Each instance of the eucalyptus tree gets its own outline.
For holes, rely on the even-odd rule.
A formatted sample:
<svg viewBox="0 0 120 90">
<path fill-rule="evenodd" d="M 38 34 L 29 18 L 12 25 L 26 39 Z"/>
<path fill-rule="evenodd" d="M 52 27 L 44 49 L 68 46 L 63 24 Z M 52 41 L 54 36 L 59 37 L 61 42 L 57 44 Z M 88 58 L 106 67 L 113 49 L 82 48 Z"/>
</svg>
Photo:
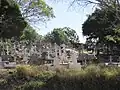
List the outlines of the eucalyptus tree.
<svg viewBox="0 0 120 90">
<path fill-rule="evenodd" d="M 26 19 L 25 20 L 31 24 L 39 23 L 43 22 L 46 23 L 46 21 L 50 20 L 50 19 L 55 17 L 53 12 L 53 8 L 51 7 L 47 4 L 46 3 L 44 0 L 15 0 L 18 4 L 21 11 L 22 16 Z"/>
</svg>

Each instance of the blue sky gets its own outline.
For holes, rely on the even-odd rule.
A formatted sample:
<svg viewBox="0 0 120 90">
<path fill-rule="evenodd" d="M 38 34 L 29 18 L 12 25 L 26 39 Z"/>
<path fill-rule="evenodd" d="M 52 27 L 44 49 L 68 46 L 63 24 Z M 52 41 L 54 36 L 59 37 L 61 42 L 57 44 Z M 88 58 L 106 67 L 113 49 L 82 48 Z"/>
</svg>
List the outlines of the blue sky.
<svg viewBox="0 0 120 90">
<path fill-rule="evenodd" d="M 77 8 L 77 10 L 73 8 L 69 8 L 68 10 L 69 5 L 68 3 L 64 3 L 60 2 L 60 3 L 49 2 L 47 1 L 48 4 L 52 7 L 53 7 L 54 13 L 56 17 L 57 18 L 52 19 L 51 21 L 47 22 L 47 25 L 46 26 L 42 25 L 40 25 L 40 29 L 41 28 L 38 32 L 39 33 L 43 35 L 44 35 L 51 31 L 55 28 L 69 27 L 75 30 L 76 30 L 76 31 L 79 36 L 81 44 L 82 43 L 86 42 L 85 41 L 85 37 L 83 37 L 82 32 L 82 25 L 87 18 L 87 16 L 85 15 L 90 14 L 93 12 L 93 8 L 92 7 L 88 7 L 84 9 L 80 7 L 79 6 L 79 11 Z"/>
</svg>

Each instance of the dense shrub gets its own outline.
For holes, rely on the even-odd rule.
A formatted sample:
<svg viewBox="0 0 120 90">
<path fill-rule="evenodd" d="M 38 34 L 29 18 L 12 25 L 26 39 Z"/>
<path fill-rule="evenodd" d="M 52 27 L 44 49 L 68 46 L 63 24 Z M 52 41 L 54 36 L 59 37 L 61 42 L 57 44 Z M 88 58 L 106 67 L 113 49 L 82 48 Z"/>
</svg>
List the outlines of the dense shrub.
<svg viewBox="0 0 120 90">
<path fill-rule="evenodd" d="M 20 77 L 28 77 L 26 76 L 34 77 L 38 75 L 39 75 L 40 71 L 38 67 L 39 66 L 35 66 L 25 65 L 19 65 L 21 66 L 17 66 L 16 71 L 16 75 L 18 75 Z"/>
<path fill-rule="evenodd" d="M 42 86 L 43 87 L 44 86 L 44 82 L 36 81 L 30 81 L 32 82 L 28 82 L 23 85 L 20 86 L 15 88 L 15 90 L 40 90 Z"/>
</svg>

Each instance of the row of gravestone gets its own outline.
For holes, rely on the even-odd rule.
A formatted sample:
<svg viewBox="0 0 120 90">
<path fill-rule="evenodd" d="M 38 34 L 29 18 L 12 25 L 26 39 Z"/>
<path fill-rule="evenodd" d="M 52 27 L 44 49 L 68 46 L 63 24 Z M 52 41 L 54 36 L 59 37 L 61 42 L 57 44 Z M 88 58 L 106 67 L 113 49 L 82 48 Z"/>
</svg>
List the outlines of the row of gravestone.
<svg viewBox="0 0 120 90">
<path fill-rule="evenodd" d="M 4 44 L 4 49 L 3 47 L 1 51 L 0 51 L 2 59 L 2 61 L 8 61 L 12 62 L 17 60 L 18 61 L 25 61 L 26 58 L 26 61 L 30 60 L 35 61 L 39 59 L 40 57 L 45 58 L 43 57 L 42 57 L 44 53 L 45 52 L 51 49 L 48 49 L 52 47 L 53 46 L 49 43 L 45 43 L 41 42 L 43 43 L 39 42 L 35 43 L 32 44 L 32 43 L 29 45 L 25 43 L 14 42 L 14 44 L 13 42 L 10 48 L 9 46 Z M 51 57 L 54 55 L 50 55 Z"/>
</svg>

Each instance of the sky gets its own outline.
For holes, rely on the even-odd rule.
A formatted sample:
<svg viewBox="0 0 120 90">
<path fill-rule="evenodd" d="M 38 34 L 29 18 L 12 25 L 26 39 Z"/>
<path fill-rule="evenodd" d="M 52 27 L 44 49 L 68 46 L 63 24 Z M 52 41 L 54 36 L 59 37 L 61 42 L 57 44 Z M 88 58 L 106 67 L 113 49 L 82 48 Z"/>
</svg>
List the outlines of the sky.
<svg viewBox="0 0 120 90">
<path fill-rule="evenodd" d="M 69 9 L 69 5 L 70 4 L 61 2 L 57 3 L 51 2 L 48 0 L 47 3 L 48 5 L 52 7 L 54 12 L 55 18 L 50 20 L 46 25 L 42 25 L 40 26 L 40 30 L 38 31 L 37 32 L 43 35 L 47 34 L 47 33 L 52 31 L 54 28 L 58 28 L 69 27 L 75 30 L 79 36 L 80 40 L 81 43 L 85 43 L 85 37 L 83 37 L 82 32 L 82 25 L 87 18 L 87 15 L 92 13 L 94 11 L 92 6 L 91 8 L 90 6 L 86 8 L 81 8 L 80 6 L 78 10 L 78 7 L 77 9 L 72 7 L 70 8 Z"/>
</svg>

